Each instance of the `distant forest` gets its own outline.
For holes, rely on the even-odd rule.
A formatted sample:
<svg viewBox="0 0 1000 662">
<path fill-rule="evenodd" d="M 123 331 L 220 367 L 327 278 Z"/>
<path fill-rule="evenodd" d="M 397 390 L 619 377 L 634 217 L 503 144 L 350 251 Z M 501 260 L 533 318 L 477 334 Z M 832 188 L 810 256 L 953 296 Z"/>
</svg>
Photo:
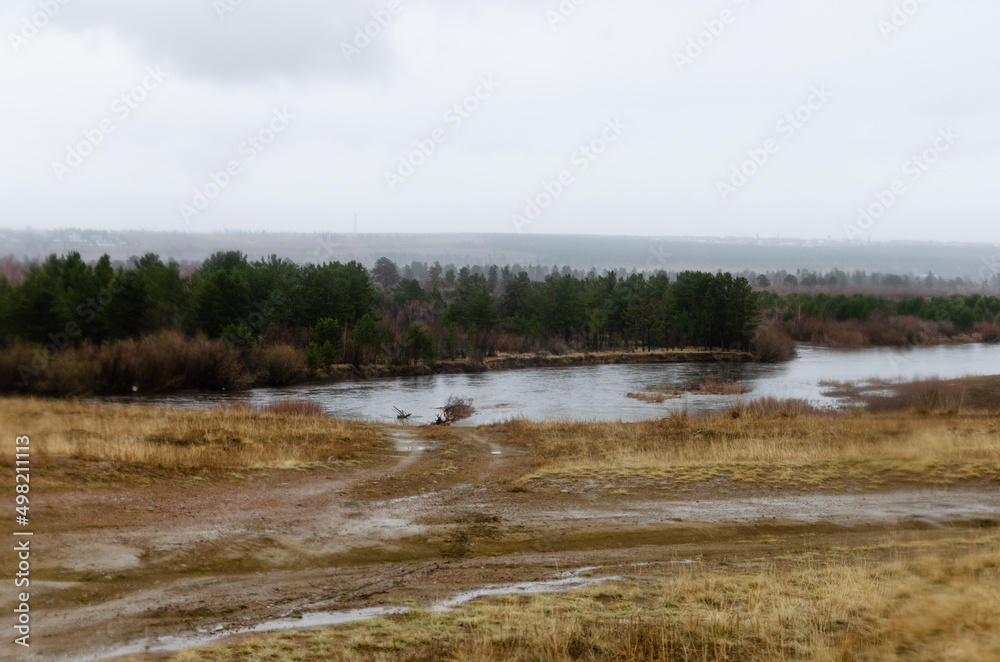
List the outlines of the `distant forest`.
<svg viewBox="0 0 1000 662">
<path fill-rule="evenodd" d="M 262 384 L 279 385 L 320 377 L 335 365 L 430 365 L 449 358 L 479 361 L 499 353 L 637 351 L 664 348 L 707 348 L 751 352 L 759 361 L 790 358 L 794 340 L 842 345 L 927 343 L 976 331 L 987 341 L 999 336 L 1000 298 L 975 294 L 911 295 L 902 288 L 946 289 L 955 285 L 929 275 L 916 281 L 862 273 L 739 275 L 700 272 L 656 273 L 579 272 L 566 267 L 466 266 L 414 263 L 401 268 L 384 257 L 369 270 L 357 262 L 301 265 L 276 257 L 252 261 L 239 251 L 217 252 L 198 267 L 186 268 L 152 254 L 115 266 L 106 255 L 91 265 L 74 253 L 13 269 L 8 259 L 0 283 L 0 389 L 65 393 L 172 388 L 234 388 Z M 835 293 L 854 284 L 859 288 L 896 288 L 897 294 Z"/>
<path fill-rule="evenodd" d="M 0 277 L 0 336 L 8 343 L 18 340 L 44 344 L 53 342 L 51 335 L 68 337 L 73 345 L 131 339 L 166 330 L 223 339 L 242 349 L 277 338 L 303 348 L 317 342 L 328 362 L 410 361 L 408 335 L 429 333 L 437 352 L 424 351 L 419 359 L 479 357 L 499 351 L 526 351 L 552 346 L 596 350 L 621 347 L 746 347 L 759 317 L 757 300 L 747 279 L 726 274 L 681 273 L 672 281 L 665 273 L 580 276 L 558 272 L 536 281 L 524 270 L 493 266 L 484 269 L 429 267 L 417 277 L 382 258 L 370 272 L 357 262 L 301 266 L 276 257 L 250 262 L 241 252 L 218 252 L 186 276 L 178 265 L 149 254 L 115 270 L 106 256 L 91 266 L 74 253 L 30 266 L 17 286 Z"/>
</svg>

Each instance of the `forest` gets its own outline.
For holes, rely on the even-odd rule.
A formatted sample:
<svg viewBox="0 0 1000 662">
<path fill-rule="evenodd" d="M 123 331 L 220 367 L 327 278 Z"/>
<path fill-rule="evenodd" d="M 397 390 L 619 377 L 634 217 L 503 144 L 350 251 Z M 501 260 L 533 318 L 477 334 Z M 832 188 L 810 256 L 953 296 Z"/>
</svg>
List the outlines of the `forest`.
<svg viewBox="0 0 1000 662">
<path fill-rule="evenodd" d="M 1000 298 L 975 294 L 926 297 L 775 291 L 765 277 L 688 271 L 677 273 L 581 272 L 559 267 L 409 265 L 402 268 L 383 257 L 370 270 L 356 262 L 300 265 L 276 256 L 252 261 L 239 251 L 218 252 L 195 268 L 149 254 L 116 266 L 107 255 L 90 264 L 75 252 L 30 264 L 15 282 L 0 276 L 0 390 L 65 394 L 187 388 L 215 389 L 284 384 L 321 378 L 334 366 L 431 366 L 451 359 L 475 363 L 498 354 L 646 351 L 665 348 L 704 348 L 749 352 L 761 362 L 791 358 L 796 340 L 847 346 L 918 343 L 978 330 L 984 340 L 1000 338 Z"/>
<path fill-rule="evenodd" d="M 479 360 L 498 353 L 636 350 L 671 347 L 748 349 L 759 319 L 759 304 L 748 280 L 733 275 L 683 272 L 672 281 L 667 274 L 576 274 L 556 269 L 542 280 L 532 280 L 528 271 L 499 266 L 446 268 L 436 263 L 414 278 L 383 257 L 370 271 L 356 262 L 299 265 L 276 256 L 251 262 L 241 252 L 219 252 L 186 274 L 178 263 L 149 254 L 116 268 L 107 256 L 90 265 L 74 252 L 31 265 L 16 285 L 0 277 L 0 333 L 5 357 L 3 384 L 8 390 L 32 389 L 32 380 L 41 380 L 59 364 L 72 363 L 71 374 L 102 373 L 97 390 L 122 390 L 136 381 L 149 385 L 150 377 L 137 367 L 135 354 L 178 354 L 203 345 L 205 352 L 234 356 L 239 368 L 219 369 L 200 382 L 189 375 L 205 372 L 192 366 L 183 373 L 162 364 L 148 372 L 171 374 L 155 381 L 157 389 L 171 383 L 179 387 L 217 388 L 240 383 L 215 373 L 250 372 L 250 383 L 281 383 L 310 371 L 321 372 L 332 365 L 411 364 L 453 359 Z M 217 361 L 178 358 L 174 361 L 214 365 Z"/>
</svg>

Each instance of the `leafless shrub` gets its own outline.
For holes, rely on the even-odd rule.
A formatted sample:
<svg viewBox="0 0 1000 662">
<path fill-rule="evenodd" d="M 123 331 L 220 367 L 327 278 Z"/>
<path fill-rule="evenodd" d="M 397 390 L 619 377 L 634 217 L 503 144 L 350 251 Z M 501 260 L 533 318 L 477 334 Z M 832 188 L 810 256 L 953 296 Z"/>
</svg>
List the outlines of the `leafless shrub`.
<svg viewBox="0 0 1000 662">
<path fill-rule="evenodd" d="M 262 347 L 255 347 L 252 351 L 248 361 L 254 370 L 257 382 L 272 386 L 287 386 L 298 382 L 307 374 L 307 365 L 306 358 L 303 352 L 287 345 L 274 345 Z"/>
<path fill-rule="evenodd" d="M 762 324 L 756 329 L 754 337 L 751 342 L 751 353 L 756 361 L 763 363 L 774 363 L 791 360 L 796 355 L 796 342 L 779 324 Z"/>
<path fill-rule="evenodd" d="M 982 342 L 989 343 L 993 343 L 1000 342 L 1000 324 L 990 321 L 985 321 L 977 323 L 976 330 L 979 335 Z"/>
<path fill-rule="evenodd" d="M 436 425 L 449 425 L 455 422 L 469 418 L 476 412 L 472 404 L 472 399 L 468 398 L 459 398 L 453 395 L 442 409 L 435 422 Z"/>
</svg>

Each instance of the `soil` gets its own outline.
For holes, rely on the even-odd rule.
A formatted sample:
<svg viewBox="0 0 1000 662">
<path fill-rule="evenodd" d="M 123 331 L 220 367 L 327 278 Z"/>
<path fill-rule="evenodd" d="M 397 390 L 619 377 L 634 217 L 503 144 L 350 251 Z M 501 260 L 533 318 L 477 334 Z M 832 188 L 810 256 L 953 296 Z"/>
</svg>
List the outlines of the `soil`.
<svg viewBox="0 0 1000 662">
<path fill-rule="evenodd" d="M 876 491 L 780 490 L 752 485 L 705 483 L 682 493 L 636 484 L 621 495 L 583 481 L 552 481 L 523 492 L 514 481 L 532 470 L 534 460 L 517 450 L 500 445 L 485 430 L 393 427 L 394 448 L 367 465 L 348 467 L 329 465 L 309 470 L 262 473 L 211 480 L 175 480 L 139 486 L 33 493 L 32 605 L 35 609 L 32 652 L 41 659 L 98 659 L 145 652 L 149 657 L 232 631 L 261 628 L 309 614 L 410 605 L 439 606 L 466 592 L 527 582 L 555 581 L 554 586 L 576 586 L 566 571 L 585 568 L 594 579 L 630 573 L 649 564 L 708 563 L 746 564 L 777 548 L 794 555 L 834 545 L 862 545 L 877 539 L 953 534 L 952 525 L 995 526 L 1000 519 L 1000 492 L 993 483 L 968 482 L 952 486 L 895 485 Z M 15 654 L 6 644 L 0 655 Z"/>
</svg>

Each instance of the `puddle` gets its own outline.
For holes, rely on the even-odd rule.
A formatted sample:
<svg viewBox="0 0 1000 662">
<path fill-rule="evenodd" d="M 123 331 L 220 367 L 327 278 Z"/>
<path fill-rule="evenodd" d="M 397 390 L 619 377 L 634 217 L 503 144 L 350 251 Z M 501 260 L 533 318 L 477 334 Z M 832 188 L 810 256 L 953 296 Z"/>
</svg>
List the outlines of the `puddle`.
<svg viewBox="0 0 1000 662">
<path fill-rule="evenodd" d="M 451 608 L 482 597 L 512 595 L 525 595 L 545 593 L 559 593 L 568 592 L 605 582 L 619 580 L 619 576 L 585 577 L 584 574 L 600 569 L 597 567 L 588 567 L 562 573 L 559 579 L 535 582 L 526 582 L 517 584 L 489 586 L 474 590 L 461 593 L 449 599 L 440 602 L 430 607 L 430 611 L 447 611 Z"/>
<path fill-rule="evenodd" d="M 226 630 L 222 625 L 216 627 L 210 632 L 203 630 L 199 636 L 184 637 L 164 636 L 152 641 L 144 640 L 116 648 L 87 654 L 83 659 L 106 659 L 146 653 L 168 653 L 194 647 L 204 646 L 235 635 L 307 628 L 326 627 L 351 623 L 389 615 L 407 614 L 412 609 L 405 607 L 380 607 L 333 612 L 319 612 L 307 613 L 298 618 L 282 618 L 264 622 L 251 627 Z M 428 611 L 442 612 L 482 597 L 495 596 L 569 592 L 608 581 L 619 580 L 619 576 L 583 577 L 600 567 L 585 567 L 559 574 L 557 579 L 505 585 L 495 585 L 461 593 L 429 606 Z M 81 659 L 77 656 L 58 659 Z"/>
<path fill-rule="evenodd" d="M 402 497 L 382 502 L 379 504 L 389 505 L 421 500 L 443 495 L 450 492 L 458 490 L 469 489 L 471 485 L 464 483 L 448 489 L 409 496 L 407 497 Z"/>
<path fill-rule="evenodd" d="M 411 609 L 403 607 L 389 608 L 382 607 L 335 612 L 321 612 L 304 614 L 299 618 L 289 618 L 266 622 L 238 632 L 267 632 L 282 630 L 340 625 L 383 616 L 407 613 Z M 229 632 L 222 636 L 228 636 L 237 632 Z"/>
</svg>

